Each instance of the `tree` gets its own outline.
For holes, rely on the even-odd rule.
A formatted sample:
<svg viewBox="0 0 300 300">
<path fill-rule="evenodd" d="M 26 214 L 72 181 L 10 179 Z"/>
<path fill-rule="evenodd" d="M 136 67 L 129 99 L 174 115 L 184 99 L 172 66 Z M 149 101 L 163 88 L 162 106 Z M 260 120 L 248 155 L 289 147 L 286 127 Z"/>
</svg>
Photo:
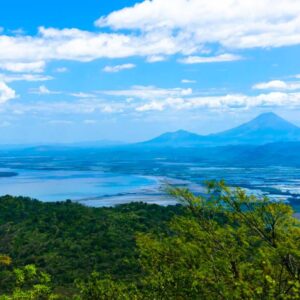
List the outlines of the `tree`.
<svg viewBox="0 0 300 300">
<path fill-rule="evenodd" d="M 193 195 L 189 190 L 174 189 L 170 192 L 188 206 L 190 215 L 173 219 L 170 227 L 171 231 L 169 235 L 162 238 L 156 238 L 150 235 L 139 235 L 138 244 L 141 254 L 141 262 L 147 274 L 144 284 L 154 296 L 159 297 L 181 299 L 193 299 L 197 298 L 214 299 L 250 299 L 299 298 L 300 236 L 299 222 L 294 219 L 291 207 L 281 203 L 273 202 L 266 198 L 260 199 L 239 189 L 232 190 L 225 186 L 224 182 L 210 182 L 208 186 L 210 197 L 207 199 Z"/>
<path fill-rule="evenodd" d="M 99 299 L 104 300 L 135 300 L 140 299 L 141 296 L 138 291 L 135 285 L 130 283 L 120 282 L 115 282 L 112 278 L 108 276 L 101 278 L 99 273 L 94 272 L 88 280 L 87 282 L 78 281 L 77 285 L 80 291 L 80 296 L 74 298 L 76 299 L 95 300 Z"/>
<path fill-rule="evenodd" d="M 0 300 L 50 300 L 59 299 L 59 297 L 53 294 L 50 285 L 50 277 L 45 273 L 38 271 L 34 265 L 28 265 L 23 268 L 18 268 L 13 270 L 14 275 L 15 279 L 15 286 L 11 294 L 5 295 L 0 295 Z"/>
<path fill-rule="evenodd" d="M 137 288 L 136 299 L 300 299 L 300 224 L 293 216 L 293 212 L 291 207 L 280 202 L 272 201 L 265 197 L 261 199 L 247 193 L 241 189 L 230 189 L 222 182 L 209 182 L 208 187 L 208 197 L 203 198 L 196 196 L 186 189 L 171 189 L 170 193 L 182 202 L 187 207 L 187 213 L 182 216 L 177 216 L 171 221 L 168 234 L 137 234 L 137 240 L 140 256 L 140 262 L 144 275 L 135 283 Z M 119 284 L 115 282 L 110 287 Z M 126 294 L 122 288 L 122 295 Z"/>
</svg>

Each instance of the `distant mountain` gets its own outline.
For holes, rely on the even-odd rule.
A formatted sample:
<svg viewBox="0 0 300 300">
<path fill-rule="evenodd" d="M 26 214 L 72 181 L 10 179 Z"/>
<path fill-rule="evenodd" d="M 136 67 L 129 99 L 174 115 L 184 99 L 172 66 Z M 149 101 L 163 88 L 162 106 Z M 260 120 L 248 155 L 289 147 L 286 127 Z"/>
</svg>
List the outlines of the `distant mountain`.
<svg viewBox="0 0 300 300">
<path fill-rule="evenodd" d="M 91 148 L 106 147 L 123 145 L 125 144 L 124 142 L 111 140 L 100 140 L 96 141 L 91 141 L 77 142 L 66 144 L 61 144 L 65 146 L 76 147 L 80 147 L 87 148 L 85 147 Z"/>
<path fill-rule="evenodd" d="M 107 147 L 120 146 L 125 145 L 125 143 L 120 141 L 108 140 L 100 140 L 96 141 L 87 141 L 68 143 L 46 143 L 24 144 L 0 144 L 0 150 L 25 149 L 34 149 L 42 151 L 53 150 L 62 150 L 74 148 L 100 148 Z"/>
<path fill-rule="evenodd" d="M 183 147 L 206 146 L 243 145 L 260 145 L 284 141 L 285 142 L 289 142 L 300 141 L 300 128 L 277 115 L 273 113 L 264 113 L 252 120 L 235 128 L 222 132 L 216 134 L 212 134 L 204 136 L 181 130 L 174 132 L 166 133 L 154 139 L 142 143 L 141 145 L 161 147 Z"/>
<path fill-rule="evenodd" d="M 182 130 L 178 130 L 180 131 L 173 132 L 169 132 L 161 135 L 153 139 L 140 144 L 144 145 L 159 146 L 195 146 L 202 142 L 205 137 L 197 134 Z"/>
<path fill-rule="evenodd" d="M 210 140 L 218 144 L 264 144 L 282 141 L 300 141 L 300 128 L 293 124 L 285 120 L 279 116 L 273 113 L 265 113 L 248 122 L 230 130 L 208 136 Z"/>
</svg>

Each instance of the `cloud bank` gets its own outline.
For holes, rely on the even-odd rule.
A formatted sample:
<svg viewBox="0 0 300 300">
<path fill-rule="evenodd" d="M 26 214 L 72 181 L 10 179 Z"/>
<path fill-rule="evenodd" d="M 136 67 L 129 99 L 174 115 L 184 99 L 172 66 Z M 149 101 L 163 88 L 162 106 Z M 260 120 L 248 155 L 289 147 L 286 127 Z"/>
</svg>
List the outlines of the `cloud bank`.
<svg viewBox="0 0 300 300">
<path fill-rule="evenodd" d="M 182 62 L 189 63 L 220 62 L 237 60 L 241 57 L 234 53 L 227 53 L 223 50 L 231 51 L 244 49 L 289 46 L 300 44 L 300 4 L 298 0 L 198 0 L 146 0 L 133 6 L 116 11 L 106 16 L 100 17 L 95 23 L 100 31 L 86 31 L 75 28 L 67 28 L 61 29 L 40 27 L 37 35 L 6 35 L 0 32 L 0 69 L 16 72 L 43 72 L 46 63 L 52 60 L 69 60 L 85 62 L 103 58 L 126 58 L 136 56 L 145 57 L 148 62 L 156 62 L 164 60 L 169 56 L 177 54 L 183 56 Z M 210 45 L 215 45 L 226 54 L 212 54 L 210 58 L 201 56 L 202 52 L 212 51 Z M 101 29 L 108 26 L 108 30 Z"/>
</svg>

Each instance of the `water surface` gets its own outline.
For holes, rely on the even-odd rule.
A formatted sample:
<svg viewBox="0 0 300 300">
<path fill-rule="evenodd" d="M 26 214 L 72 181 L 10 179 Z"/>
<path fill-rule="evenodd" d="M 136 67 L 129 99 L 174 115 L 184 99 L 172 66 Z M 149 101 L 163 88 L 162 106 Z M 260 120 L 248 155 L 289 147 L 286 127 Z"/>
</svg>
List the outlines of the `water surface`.
<svg viewBox="0 0 300 300">
<path fill-rule="evenodd" d="M 114 196 L 122 195 L 130 193 L 133 194 L 138 194 L 145 190 L 157 187 L 157 180 L 147 176 L 129 175 L 115 174 L 93 171 L 55 171 L 15 170 L 19 175 L 12 177 L 0 177 L 0 195 L 24 196 L 34 198 L 43 201 L 51 202 L 56 201 L 63 201 L 68 199 L 76 201 L 88 201 L 95 198 L 108 198 Z"/>
<path fill-rule="evenodd" d="M 167 196 L 162 189 L 165 183 L 188 187 L 195 193 L 204 193 L 203 183 L 207 180 L 219 179 L 225 179 L 229 186 L 239 186 L 258 196 L 266 195 L 276 201 L 284 201 L 290 203 L 296 211 L 300 213 L 300 168 L 271 167 L 263 168 L 242 168 L 204 167 L 196 163 L 184 164 L 171 164 L 161 163 L 159 167 L 152 168 L 149 166 L 141 170 L 141 165 L 124 166 L 120 164 L 114 165 L 114 171 L 92 170 L 58 170 L 0 169 L 0 195 L 26 196 L 47 202 L 71 200 L 90 206 L 109 206 L 136 201 L 165 205 L 177 203 L 174 199 Z M 19 175 L 12 177 L 15 172 Z"/>
</svg>

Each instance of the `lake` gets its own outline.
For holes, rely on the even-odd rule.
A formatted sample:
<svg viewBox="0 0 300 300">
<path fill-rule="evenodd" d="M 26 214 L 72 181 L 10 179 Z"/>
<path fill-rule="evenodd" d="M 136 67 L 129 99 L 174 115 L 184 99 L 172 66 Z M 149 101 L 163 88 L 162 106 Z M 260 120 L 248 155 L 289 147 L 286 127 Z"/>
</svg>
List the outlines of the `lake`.
<svg viewBox="0 0 300 300">
<path fill-rule="evenodd" d="M 122 164 L 116 172 L 99 170 L 47 170 L 43 169 L 39 170 L 4 168 L 0 170 L 0 195 L 25 196 L 48 202 L 63 201 L 68 199 L 93 207 L 108 206 L 136 201 L 140 201 L 163 205 L 176 204 L 175 200 L 164 193 L 165 184 L 188 187 L 194 192 L 200 194 L 204 192 L 203 184 L 205 180 L 218 179 L 225 179 L 230 186 L 240 186 L 257 195 L 266 195 L 275 200 L 289 201 L 297 212 L 300 212 L 300 169 L 294 168 L 271 167 L 267 168 L 229 168 L 203 167 L 196 164 L 163 164 L 158 168 L 148 168 L 142 171 L 135 166 L 126 166 L 127 174 Z"/>
<path fill-rule="evenodd" d="M 115 174 L 96 171 L 71 171 L 41 170 L 11 170 L 4 169 L 0 180 L 0 195 L 25 196 L 47 202 L 63 201 L 68 199 L 89 205 L 96 206 L 108 206 L 133 201 L 149 200 L 148 202 L 158 203 L 161 204 L 161 199 L 157 199 L 161 193 L 159 191 L 159 180 L 153 177 L 147 176 Z M 17 176 L 5 176 L 5 174 L 12 174 L 17 172 Z M 149 201 L 152 194 L 153 196 L 153 201 Z"/>
</svg>

